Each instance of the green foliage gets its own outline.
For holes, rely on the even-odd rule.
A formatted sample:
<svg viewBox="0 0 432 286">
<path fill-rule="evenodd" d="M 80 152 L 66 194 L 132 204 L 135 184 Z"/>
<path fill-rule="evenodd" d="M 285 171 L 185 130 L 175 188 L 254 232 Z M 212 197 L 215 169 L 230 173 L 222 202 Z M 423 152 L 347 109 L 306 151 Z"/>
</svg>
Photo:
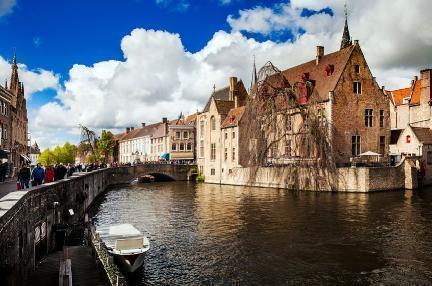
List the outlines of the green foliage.
<svg viewBox="0 0 432 286">
<path fill-rule="evenodd" d="M 101 136 L 97 143 L 96 157 L 102 158 L 105 163 L 111 154 L 112 156 L 114 146 L 115 144 L 114 139 L 114 135 L 109 131 L 103 130 L 101 134 Z"/>
<path fill-rule="evenodd" d="M 200 174 L 196 177 L 196 182 L 204 182 L 205 181 L 205 177 L 202 173 L 198 173 Z"/>
<path fill-rule="evenodd" d="M 58 146 L 56 147 L 52 150 L 48 148 L 44 150 L 41 154 L 39 158 L 39 162 L 43 165 L 46 166 L 61 163 L 66 164 L 70 163 L 73 164 L 75 163 L 75 159 L 77 152 L 77 147 L 74 145 L 67 142 L 62 146 Z"/>
</svg>

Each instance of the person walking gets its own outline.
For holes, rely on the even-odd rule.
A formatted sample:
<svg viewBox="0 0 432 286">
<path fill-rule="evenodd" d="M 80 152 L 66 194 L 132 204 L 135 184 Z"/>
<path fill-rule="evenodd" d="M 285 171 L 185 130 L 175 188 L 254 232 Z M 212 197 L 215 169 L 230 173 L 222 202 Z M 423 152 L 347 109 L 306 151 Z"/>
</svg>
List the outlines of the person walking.
<svg viewBox="0 0 432 286">
<path fill-rule="evenodd" d="M 39 162 L 33 170 L 31 176 L 32 181 L 33 179 L 34 185 L 35 186 L 40 185 L 42 184 L 45 177 L 45 172 L 43 168 L 41 166 Z"/>
<path fill-rule="evenodd" d="M 47 167 L 46 167 L 45 171 L 45 175 L 44 182 L 47 183 L 53 182 L 55 178 L 55 174 L 54 169 L 51 165 Z"/>
<path fill-rule="evenodd" d="M 30 168 L 25 164 L 24 163 L 18 173 L 18 180 L 22 189 L 29 188 L 29 183 L 31 176 Z"/>
<path fill-rule="evenodd" d="M 7 162 L 2 162 L 4 163 L 0 163 L 0 182 L 4 182 L 6 177 L 7 169 L 8 165 L 7 167 Z"/>
</svg>

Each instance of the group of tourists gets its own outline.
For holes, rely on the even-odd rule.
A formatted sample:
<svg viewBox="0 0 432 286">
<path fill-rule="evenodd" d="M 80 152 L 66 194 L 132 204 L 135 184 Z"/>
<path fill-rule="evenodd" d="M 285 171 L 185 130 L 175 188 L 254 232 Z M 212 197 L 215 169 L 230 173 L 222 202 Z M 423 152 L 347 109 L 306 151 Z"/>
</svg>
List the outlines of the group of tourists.
<svg viewBox="0 0 432 286">
<path fill-rule="evenodd" d="M 37 186 L 45 183 L 49 183 L 63 179 L 67 176 L 68 177 L 72 176 L 76 171 L 81 172 L 83 167 L 80 164 L 76 166 L 69 164 L 65 166 L 61 163 L 54 166 L 46 166 L 44 169 L 39 162 L 35 167 L 31 170 L 29 165 L 25 164 L 24 163 L 18 173 L 17 182 L 17 189 L 22 189 L 29 188 L 31 184 L 31 186 Z"/>
</svg>

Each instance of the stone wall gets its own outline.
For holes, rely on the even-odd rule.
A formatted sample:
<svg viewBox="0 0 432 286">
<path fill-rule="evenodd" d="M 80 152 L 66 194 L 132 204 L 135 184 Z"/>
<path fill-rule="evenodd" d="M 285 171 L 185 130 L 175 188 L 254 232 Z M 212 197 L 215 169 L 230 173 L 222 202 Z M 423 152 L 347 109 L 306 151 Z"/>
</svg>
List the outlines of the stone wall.
<svg viewBox="0 0 432 286">
<path fill-rule="evenodd" d="M 274 167 L 250 168 L 234 168 L 232 173 L 224 176 L 221 181 L 221 184 L 236 185 L 242 185 L 279 188 L 300 190 L 319 191 L 362 192 L 382 191 L 387 190 L 413 189 L 417 188 L 417 175 L 415 167 L 412 163 L 404 160 L 398 166 L 392 167 L 369 168 L 365 167 L 354 167 L 339 168 L 334 172 L 329 172 L 326 170 L 314 170 L 306 168 Z"/>
</svg>

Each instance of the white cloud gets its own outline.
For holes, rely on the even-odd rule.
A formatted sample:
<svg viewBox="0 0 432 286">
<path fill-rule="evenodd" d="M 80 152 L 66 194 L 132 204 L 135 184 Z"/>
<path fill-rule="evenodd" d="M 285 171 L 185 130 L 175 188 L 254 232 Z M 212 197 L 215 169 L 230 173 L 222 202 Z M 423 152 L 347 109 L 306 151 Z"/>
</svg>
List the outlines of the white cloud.
<svg viewBox="0 0 432 286">
<path fill-rule="evenodd" d="M 0 0 L 0 17 L 1 17 L 11 12 L 14 7 L 16 4 L 16 0 Z"/>
<path fill-rule="evenodd" d="M 45 90 L 50 88 L 55 89 L 59 89 L 59 75 L 54 74 L 52 71 L 48 71 L 43 69 L 30 70 L 26 65 L 22 64 L 18 64 L 18 68 L 20 80 L 24 83 L 27 98 L 31 97 L 34 93 Z M 0 56 L 0 83 L 3 85 L 6 80 L 7 80 L 9 84 L 11 71 L 11 65 L 7 60 Z"/>
<path fill-rule="evenodd" d="M 258 7 L 240 12 L 238 17 L 230 16 L 228 21 L 232 27 L 232 32 L 217 31 L 206 46 L 196 53 L 186 51 L 179 35 L 163 31 L 136 29 L 122 39 L 121 46 L 125 59 L 121 61 L 107 61 L 96 63 L 92 66 L 74 65 L 64 86 L 57 96 L 58 101 L 49 103 L 41 107 L 32 123 L 32 129 L 38 132 L 43 130 L 45 138 L 47 133 L 76 128 L 78 122 L 95 129 L 106 128 L 121 128 L 145 122 L 155 122 L 166 116 L 172 118 L 182 112 L 187 113 L 202 109 L 212 90 L 213 83 L 218 87 L 227 86 L 228 76 L 237 76 L 249 84 L 253 55 L 256 55 L 258 67 L 269 60 L 282 69 L 313 59 L 315 55 L 315 46 L 324 44 L 326 53 L 339 49 L 344 20 L 343 11 L 344 1 L 309 1 L 292 0 L 290 4 L 283 3 L 272 7 Z M 432 1 L 422 0 L 406 1 L 402 0 L 352 1 L 350 20 L 351 35 L 358 40 L 369 64 L 380 85 L 384 85 L 388 88 L 395 88 L 408 84 L 411 78 L 432 62 L 432 32 L 427 11 L 432 11 Z M 282 42 L 265 41 L 261 43 L 238 32 L 245 31 L 266 34 L 286 30 L 298 31 L 300 28 L 306 32 L 302 34 L 297 33 L 292 41 Z M 334 12 L 334 17 L 321 12 L 308 17 L 300 17 L 303 7 L 318 11 L 329 6 Z"/>
</svg>

